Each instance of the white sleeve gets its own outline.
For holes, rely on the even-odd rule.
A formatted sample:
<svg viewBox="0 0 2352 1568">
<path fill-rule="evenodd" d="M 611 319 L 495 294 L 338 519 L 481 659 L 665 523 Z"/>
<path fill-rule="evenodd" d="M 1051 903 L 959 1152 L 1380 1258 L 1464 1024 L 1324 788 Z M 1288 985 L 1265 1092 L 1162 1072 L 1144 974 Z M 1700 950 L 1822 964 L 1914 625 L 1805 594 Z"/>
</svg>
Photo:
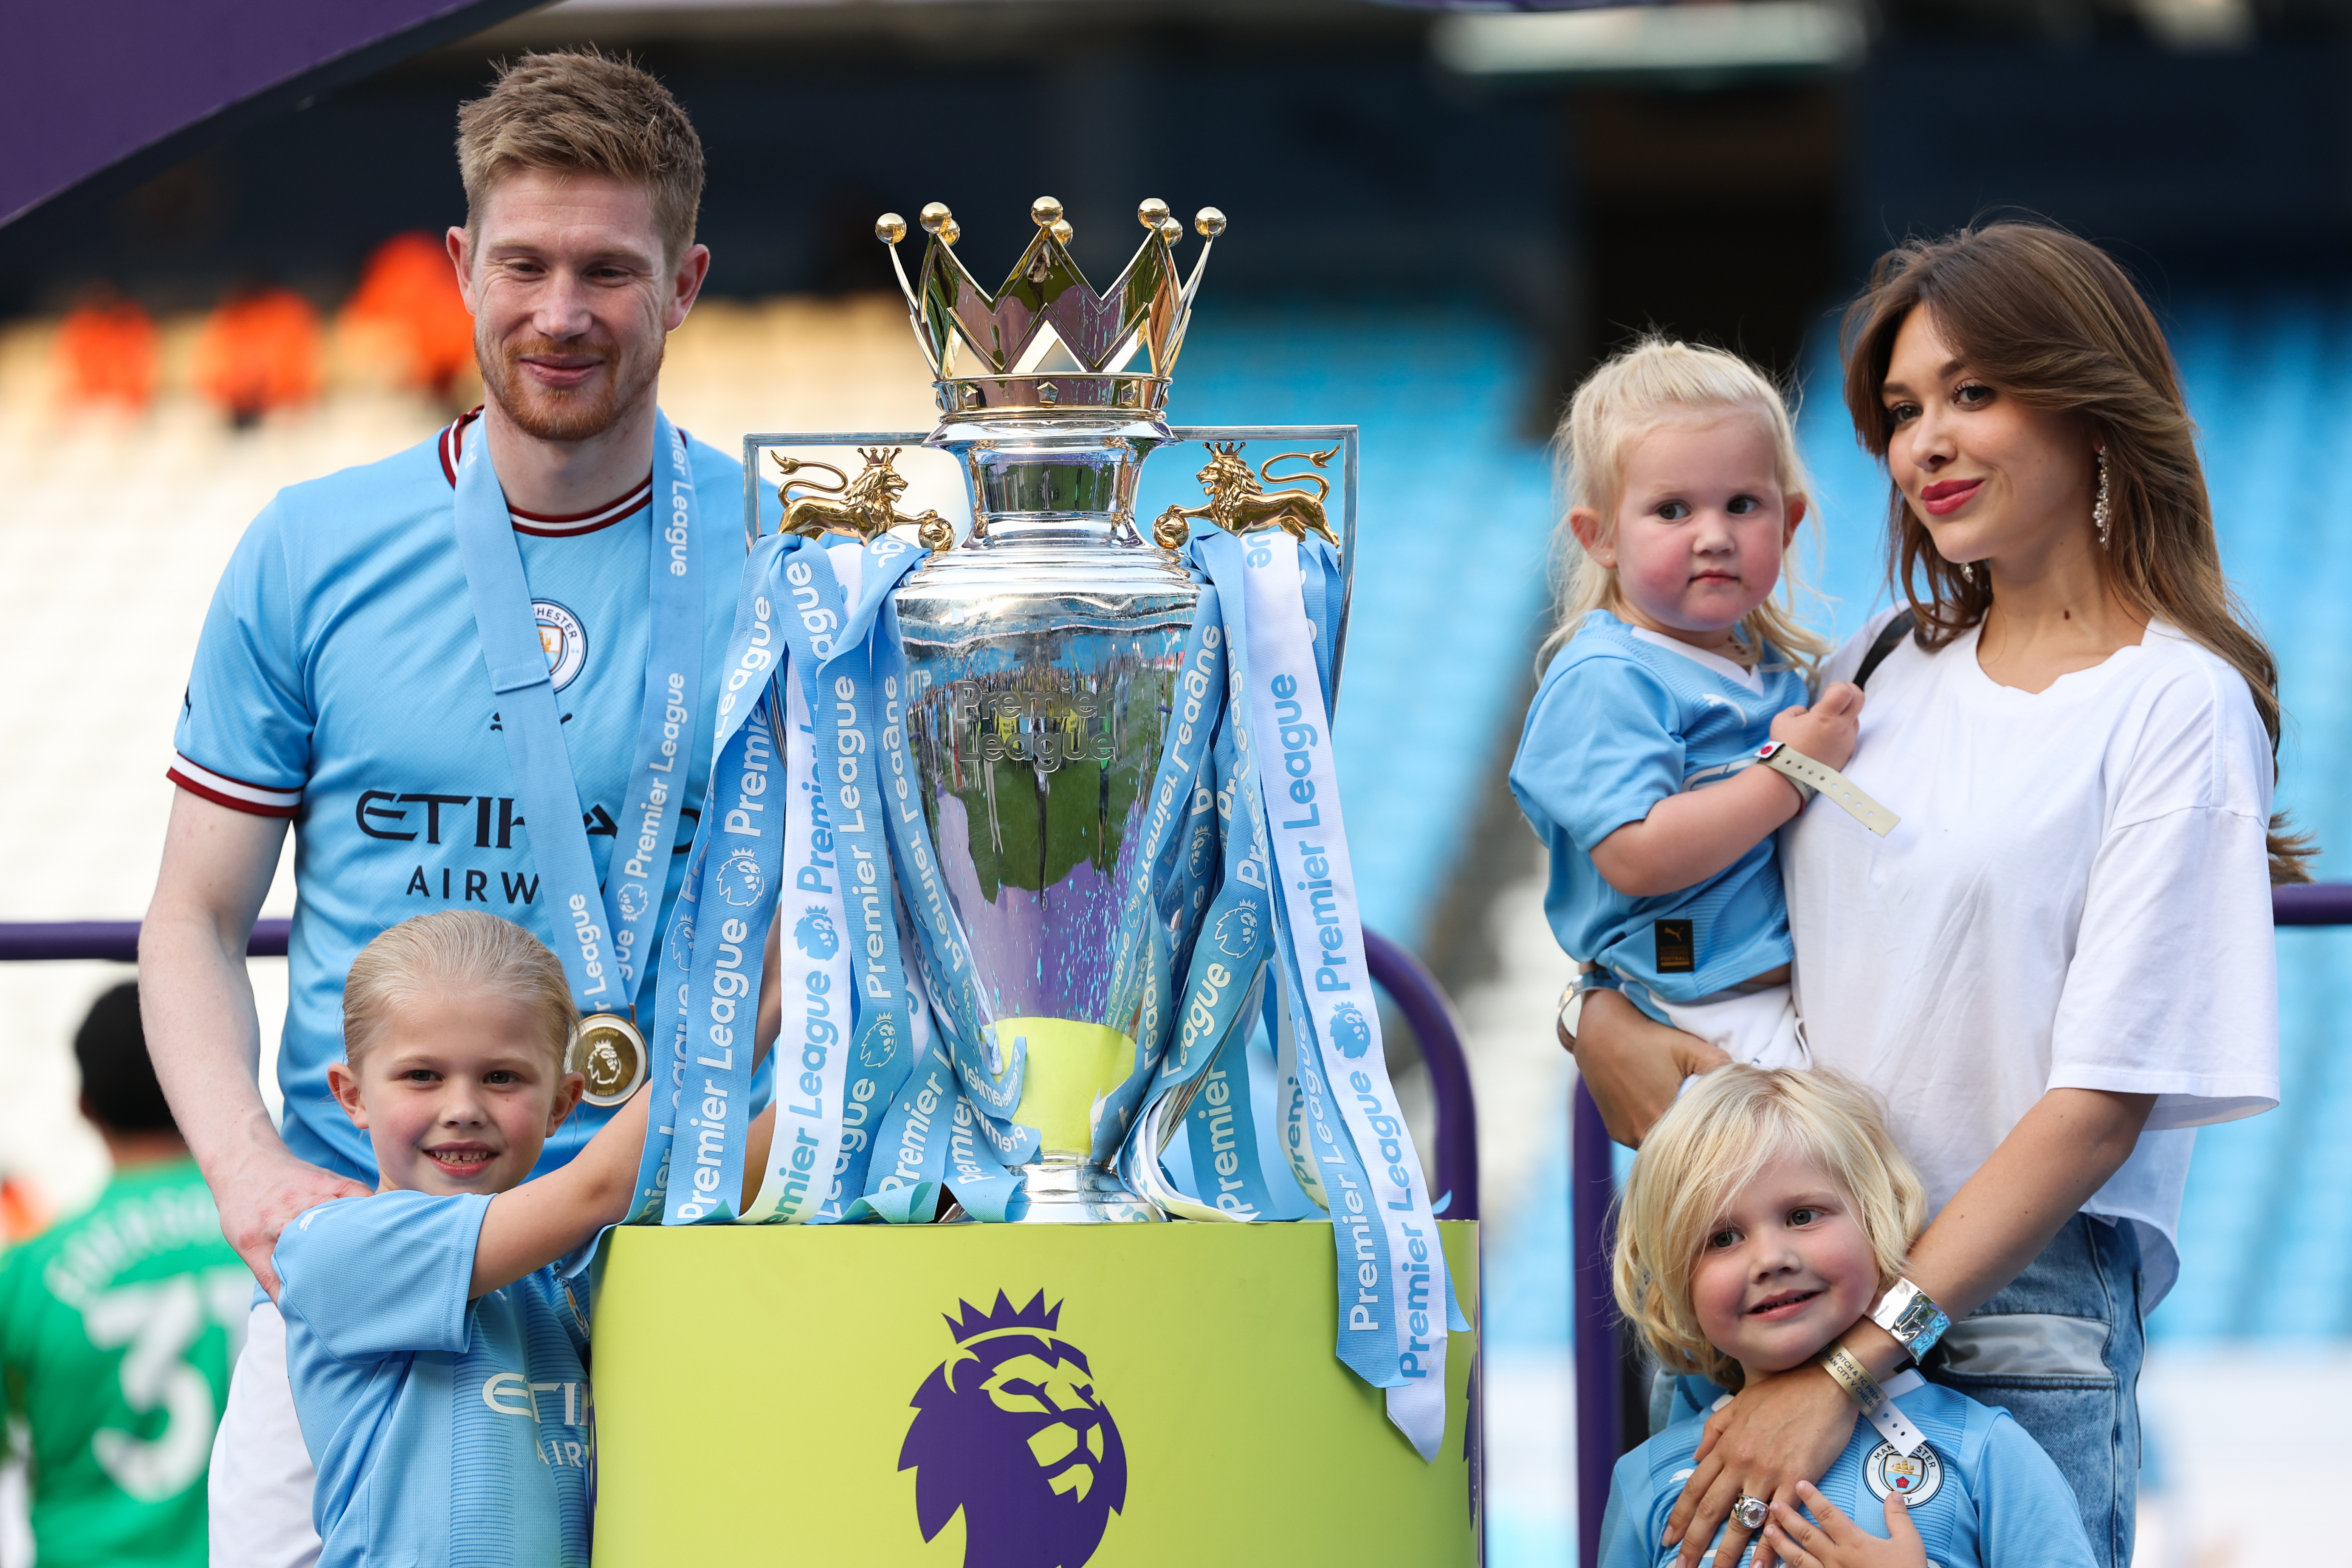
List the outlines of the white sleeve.
<svg viewBox="0 0 2352 1568">
<path fill-rule="evenodd" d="M 2053 1036 L 2049 1086 L 2158 1095 L 2147 1130 L 2187 1127 L 2250 1116 L 2277 1105 L 2279 1089 L 2276 954 L 2265 839 L 2270 802 L 2268 746 L 2242 681 L 2210 668 L 2152 692 L 2133 732 L 2110 752 L 2112 823 L 2094 859 Z"/>
</svg>

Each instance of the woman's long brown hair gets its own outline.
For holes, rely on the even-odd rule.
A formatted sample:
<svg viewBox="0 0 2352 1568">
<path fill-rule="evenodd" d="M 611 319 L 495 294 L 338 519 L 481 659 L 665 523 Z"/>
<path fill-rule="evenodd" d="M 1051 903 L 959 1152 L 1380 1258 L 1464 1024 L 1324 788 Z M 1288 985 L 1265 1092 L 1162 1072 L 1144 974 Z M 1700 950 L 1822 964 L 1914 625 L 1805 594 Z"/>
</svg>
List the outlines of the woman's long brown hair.
<svg viewBox="0 0 2352 1568">
<path fill-rule="evenodd" d="M 2106 456 L 2112 528 L 2103 566 L 2116 593 L 2137 614 L 2164 620 L 2231 666 L 2245 680 L 2276 753 L 2281 727 L 2275 661 L 2222 570 L 2209 497 L 2177 369 L 2156 319 L 2121 268 L 2095 245 L 2053 227 L 2009 221 L 1903 245 L 1879 258 L 1867 290 L 1849 308 L 1844 323 L 1844 396 L 1856 431 L 1871 453 L 1885 459 L 1894 428 L 1881 395 L 1899 327 L 1916 307 L 1931 309 L 1937 331 L 1972 371 L 1998 391 L 2032 407 L 2078 415 Z M 1895 488 L 1889 507 L 1891 580 L 1916 612 L 1915 637 L 1923 648 L 1937 648 L 1982 621 L 1993 598 L 1988 573 L 1964 574 L 1939 554 L 1926 526 Z M 2268 825 L 2272 881 L 2309 880 L 2310 839 L 2286 832 L 2283 814 Z"/>
</svg>

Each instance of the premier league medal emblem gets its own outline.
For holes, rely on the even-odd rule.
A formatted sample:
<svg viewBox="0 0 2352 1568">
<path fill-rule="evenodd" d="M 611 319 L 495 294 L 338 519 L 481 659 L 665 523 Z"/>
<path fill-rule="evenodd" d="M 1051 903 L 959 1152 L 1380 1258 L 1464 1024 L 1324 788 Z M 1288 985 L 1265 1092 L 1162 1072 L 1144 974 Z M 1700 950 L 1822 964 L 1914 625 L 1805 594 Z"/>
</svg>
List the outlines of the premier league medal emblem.
<svg viewBox="0 0 2352 1568">
<path fill-rule="evenodd" d="M 647 1053 L 642 1035 L 628 1019 L 617 1014 L 597 1013 L 585 1017 L 575 1030 L 567 1053 L 567 1061 L 586 1079 L 585 1102 L 603 1109 L 624 1104 L 644 1082 L 647 1072 Z"/>
<path fill-rule="evenodd" d="M 1933 1498 L 1944 1482 L 1941 1464 L 1932 1446 L 1923 1444 L 1916 1455 L 1905 1456 L 1883 1441 L 1867 1457 L 1862 1468 L 1866 1487 L 1881 1501 L 1895 1494 L 1904 1497 L 1907 1505 L 1915 1508 Z"/>
</svg>

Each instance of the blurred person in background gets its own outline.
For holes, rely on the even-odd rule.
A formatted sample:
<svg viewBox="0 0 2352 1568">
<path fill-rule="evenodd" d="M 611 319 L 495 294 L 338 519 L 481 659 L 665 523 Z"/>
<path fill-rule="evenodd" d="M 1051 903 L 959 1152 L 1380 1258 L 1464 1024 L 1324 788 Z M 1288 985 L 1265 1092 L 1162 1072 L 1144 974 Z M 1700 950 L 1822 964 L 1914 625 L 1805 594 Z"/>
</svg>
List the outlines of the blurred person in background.
<svg viewBox="0 0 2352 1568">
<path fill-rule="evenodd" d="M 158 372 L 157 331 L 146 310 L 102 280 L 84 287 L 58 329 L 52 350 L 66 401 L 80 406 L 113 405 L 132 415 L 143 412 L 153 397 Z"/>
<path fill-rule="evenodd" d="M 414 231 L 388 238 L 369 257 L 358 288 L 338 315 L 338 327 L 345 334 L 349 352 L 372 362 L 394 384 L 423 391 L 439 400 L 448 400 L 458 379 L 475 368 L 474 322 L 458 288 L 444 243 L 434 236 Z"/>
<path fill-rule="evenodd" d="M 22 1434 L 29 1450 L 30 1520 L 39 1568 L 81 1565 L 202 1565 L 206 1560 L 205 1467 L 246 1320 L 251 1277 L 222 1237 L 215 1205 L 154 1076 L 142 1034 L 137 984 L 125 982 L 101 995 L 73 1042 L 82 1080 L 79 1109 L 106 1143 L 114 1173 L 91 1207 L 0 1257 L 0 1376 L 12 1431 Z"/>
<path fill-rule="evenodd" d="M 714 712 L 744 555 L 740 461 L 673 428 L 657 405 L 666 337 L 688 318 L 711 261 L 693 237 L 704 174 L 700 143 L 683 110 L 657 80 L 625 61 L 582 51 L 523 56 L 457 116 L 467 221 L 446 237 L 487 394 L 485 405 L 404 453 L 283 490 L 245 533 L 209 608 L 175 737 L 174 798 L 156 890 L 142 931 L 142 984 L 158 1071 L 218 1203 L 223 1230 L 262 1285 L 213 1455 L 210 1514 L 215 1562 L 289 1568 L 316 1559 L 312 1467 L 295 1417 L 271 1254 L 282 1227 L 316 1205 L 377 1187 L 373 1151 L 329 1094 L 328 1071 L 343 1058 L 341 993 L 353 957 L 381 932 L 418 913 L 478 905 L 581 963 L 584 941 L 553 909 L 600 910 L 587 928 L 632 997 L 654 961 L 692 836 L 682 791 L 709 773 Z M 274 1125 L 257 1085 L 259 1027 L 244 954 L 291 822 L 296 829 L 290 996 L 278 1063 L 286 1121 Z M 612 1113 L 585 1104 L 546 1142 L 540 1171 L 565 1164 Z M 518 765 L 507 730 L 554 729 Z M 778 1018 L 772 966 L 757 1027 L 772 1040 Z"/>
<path fill-rule="evenodd" d="M 251 426 L 269 412 L 311 401 L 319 395 L 322 376 L 322 336 L 317 311 L 308 300 L 291 290 L 275 286 L 251 286 L 236 291 L 208 316 L 194 344 L 191 374 L 196 391 L 223 410 L 238 428 Z"/>
</svg>

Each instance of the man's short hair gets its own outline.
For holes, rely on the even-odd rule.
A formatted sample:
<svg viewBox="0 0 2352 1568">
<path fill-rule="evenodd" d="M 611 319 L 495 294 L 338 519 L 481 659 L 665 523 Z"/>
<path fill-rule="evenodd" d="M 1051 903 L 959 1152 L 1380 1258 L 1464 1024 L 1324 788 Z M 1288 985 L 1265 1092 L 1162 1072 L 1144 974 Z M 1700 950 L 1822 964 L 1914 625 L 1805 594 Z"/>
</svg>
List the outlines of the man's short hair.
<svg viewBox="0 0 2352 1568">
<path fill-rule="evenodd" d="M 142 1027 L 137 983 L 125 981 L 99 996 L 75 1036 L 74 1045 L 88 1114 L 105 1130 L 119 1134 L 178 1131 L 177 1126 L 153 1070 Z"/>
<path fill-rule="evenodd" d="M 489 94 L 462 105 L 458 114 L 457 160 L 468 205 L 467 229 L 475 235 L 491 188 L 508 175 L 526 170 L 590 173 L 644 186 L 650 191 L 667 262 L 675 263 L 692 244 L 705 174 L 700 141 L 681 106 L 657 79 L 627 59 L 592 49 L 528 54 L 502 67 Z"/>
</svg>

